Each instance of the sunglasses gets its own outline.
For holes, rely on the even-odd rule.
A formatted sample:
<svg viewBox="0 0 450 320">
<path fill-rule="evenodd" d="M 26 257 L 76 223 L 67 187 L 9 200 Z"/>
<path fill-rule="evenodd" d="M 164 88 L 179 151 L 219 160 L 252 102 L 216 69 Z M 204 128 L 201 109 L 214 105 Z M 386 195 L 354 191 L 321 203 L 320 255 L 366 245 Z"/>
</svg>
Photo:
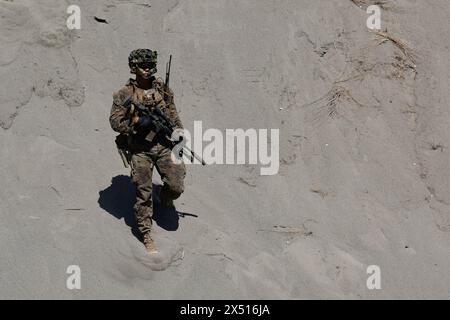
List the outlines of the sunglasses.
<svg viewBox="0 0 450 320">
<path fill-rule="evenodd" d="M 150 62 L 143 62 L 145 63 L 140 63 L 136 65 L 141 69 L 154 69 L 152 68 L 156 67 L 156 63 Z"/>
</svg>

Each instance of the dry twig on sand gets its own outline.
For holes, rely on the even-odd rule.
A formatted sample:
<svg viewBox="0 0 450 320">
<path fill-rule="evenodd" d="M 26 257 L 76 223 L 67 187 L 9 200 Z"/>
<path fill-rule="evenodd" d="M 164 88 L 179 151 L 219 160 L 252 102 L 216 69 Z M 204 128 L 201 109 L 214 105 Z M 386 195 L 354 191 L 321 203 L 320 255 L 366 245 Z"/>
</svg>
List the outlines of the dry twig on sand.
<svg viewBox="0 0 450 320">
<path fill-rule="evenodd" d="M 281 225 L 277 225 L 273 226 L 273 229 L 260 229 L 257 231 L 273 232 L 277 233 L 292 234 L 299 234 L 305 236 L 309 236 L 313 235 L 313 232 L 309 230 L 308 229 L 305 225 L 305 223 L 303 223 L 301 227 L 292 227 Z M 317 222 L 313 220 L 312 220 L 310 221 Z M 309 221 L 304 221 L 307 222 Z"/>
</svg>

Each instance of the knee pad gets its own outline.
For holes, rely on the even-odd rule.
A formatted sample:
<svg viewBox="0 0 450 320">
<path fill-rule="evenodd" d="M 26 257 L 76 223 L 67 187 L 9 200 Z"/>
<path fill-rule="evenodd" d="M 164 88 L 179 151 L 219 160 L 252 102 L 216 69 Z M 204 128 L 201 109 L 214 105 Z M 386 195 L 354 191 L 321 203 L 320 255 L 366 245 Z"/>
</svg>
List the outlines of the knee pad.
<svg viewBox="0 0 450 320">
<path fill-rule="evenodd" d="M 170 186 L 166 184 L 165 184 L 161 192 L 165 195 L 162 196 L 166 196 L 171 199 L 174 200 L 180 197 L 181 195 L 184 191 L 184 186 L 182 185 L 174 185 Z"/>
</svg>

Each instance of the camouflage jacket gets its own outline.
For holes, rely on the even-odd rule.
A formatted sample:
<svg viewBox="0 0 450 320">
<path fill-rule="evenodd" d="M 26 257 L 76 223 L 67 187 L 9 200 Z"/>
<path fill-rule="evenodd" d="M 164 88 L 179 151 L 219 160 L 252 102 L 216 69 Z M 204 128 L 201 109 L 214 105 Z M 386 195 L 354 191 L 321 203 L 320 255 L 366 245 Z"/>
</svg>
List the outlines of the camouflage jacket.
<svg viewBox="0 0 450 320">
<path fill-rule="evenodd" d="M 175 124 L 177 128 L 183 128 L 182 124 L 174 103 L 173 93 L 171 89 L 165 86 L 164 81 L 160 78 L 155 78 L 153 88 L 145 91 L 137 87 L 136 80 L 130 78 L 126 85 L 113 94 L 113 102 L 110 115 L 110 124 L 113 130 L 120 133 L 131 135 L 136 141 L 143 140 L 144 135 L 151 140 L 155 137 L 156 134 L 150 130 L 147 132 L 140 132 L 136 131 L 130 120 L 129 107 L 123 106 L 124 101 L 130 96 L 134 96 L 134 101 L 144 102 L 150 107 L 158 105 Z"/>
</svg>

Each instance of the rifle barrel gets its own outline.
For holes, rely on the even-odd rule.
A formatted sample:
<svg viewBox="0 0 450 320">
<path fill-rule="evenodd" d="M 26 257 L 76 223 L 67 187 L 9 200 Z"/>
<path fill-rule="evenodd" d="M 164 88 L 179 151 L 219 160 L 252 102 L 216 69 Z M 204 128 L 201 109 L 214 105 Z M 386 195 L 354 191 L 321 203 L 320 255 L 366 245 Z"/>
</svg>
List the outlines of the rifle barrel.
<svg viewBox="0 0 450 320">
<path fill-rule="evenodd" d="M 170 73 L 171 67 L 172 55 L 170 55 L 169 60 L 169 61 L 166 65 L 166 73 L 165 86 L 168 87 L 169 85 Z"/>
<path fill-rule="evenodd" d="M 183 149 L 187 151 L 192 155 L 190 156 L 192 156 L 200 162 L 204 167 L 206 164 L 206 162 L 199 156 L 193 151 L 188 148 L 189 147 L 184 146 Z"/>
</svg>

